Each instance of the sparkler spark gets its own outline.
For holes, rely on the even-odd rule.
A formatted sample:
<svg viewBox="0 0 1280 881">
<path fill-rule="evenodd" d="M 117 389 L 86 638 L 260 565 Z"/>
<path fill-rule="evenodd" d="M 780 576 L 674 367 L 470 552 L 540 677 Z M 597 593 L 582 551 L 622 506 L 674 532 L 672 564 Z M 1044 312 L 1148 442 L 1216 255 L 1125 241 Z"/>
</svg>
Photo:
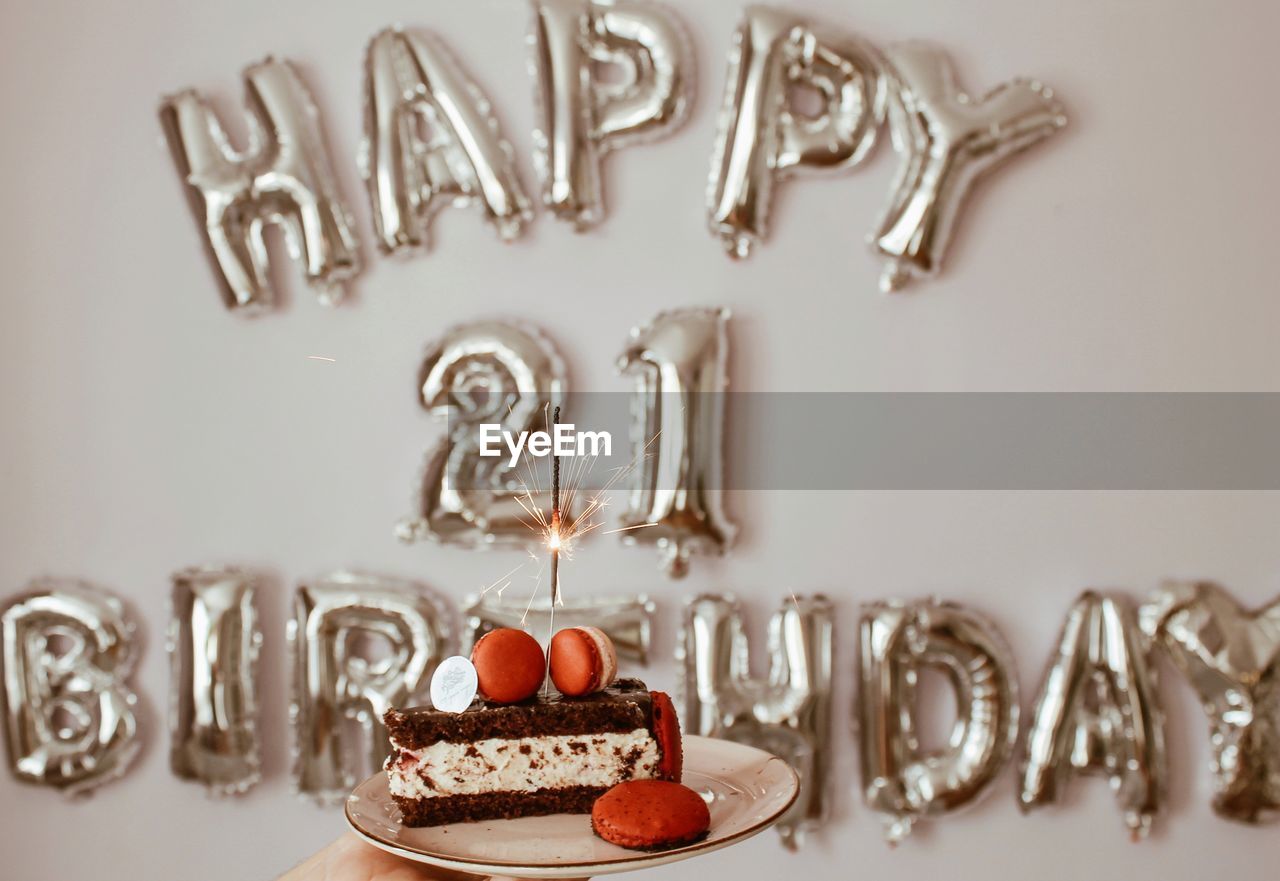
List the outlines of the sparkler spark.
<svg viewBox="0 0 1280 881">
<path fill-rule="evenodd" d="M 511 576 L 524 567 L 527 562 L 522 562 L 490 584 L 482 588 L 480 595 L 482 597 L 496 588 L 497 594 L 500 597 L 504 589 L 511 584 Z M 498 586 L 500 582 L 504 582 L 500 588 Z"/>
<path fill-rule="evenodd" d="M 607 531 L 602 534 L 608 535 L 620 533 L 649 527 L 659 525 L 655 523 L 643 523 L 641 524 L 635 524 Z"/>
<path fill-rule="evenodd" d="M 612 468 L 605 483 L 583 500 L 578 499 L 582 488 L 592 477 L 599 454 L 575 456 L 564 470 L 562 487 L 560 461 L 553 455 L 546 473 L 542 473 L 532 457 L 524 457 L 514 474 L 519 491 L 513 498 L 525 515 L 519 519 L 538 539 L 538 544 L 528 550 L 528 559 L 484 589 L 482 595 L 494 590 L 500 595 L 511 583 L 511 576 L 532 562 L 538 569 L 528 576 L 534 583 L 520 624 L 525 624 L 541 589 L 544 573 L 550 572 L 551 598 L 549 608 L 551 615 L 549 638 L 554 632 L 555 606 L 564 604 L 559 568 L 559 560 L 572 561 L 577 540 L 604 526 L 602 512 L 610 506 L 607 495 L 643 461 L 651 455 L 650 448 L 659 438 L 656 432 L 628 464 Z M 544 429 L 550 432 L 559 421 L 559 406 L 553 414 L 548 402 L 543 408 Z M 600 532 L 614 534 L 657 524 L 643 523 Z M 551 497 L 551 509 L 548 514 L 544 507 L 548 493 Z M 508 403 L 508 413 L 514 417 L 513 406 Z"/>
</svg>

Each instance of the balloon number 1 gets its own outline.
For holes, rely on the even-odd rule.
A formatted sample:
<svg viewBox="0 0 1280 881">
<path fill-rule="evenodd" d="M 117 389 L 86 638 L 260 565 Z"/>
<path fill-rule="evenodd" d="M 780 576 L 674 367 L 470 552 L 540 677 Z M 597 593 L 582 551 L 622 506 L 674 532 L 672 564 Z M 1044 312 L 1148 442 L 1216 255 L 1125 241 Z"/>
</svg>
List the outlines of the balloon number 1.
<svg viewBox="0 0 1280 881">
<path fill-rule="evenodd" d="M 722 510 L 724 407 L 727 369 L 729 309 L 697 308 L 662 312 L 649 324 L 633 330 L 631 341 L 618 360 L 619 369 L 636 377 L 632 406 L 633 477 L 628 508 L 621 517 L 622 540 L 629 544 L 655 544 L 662 552 L 664 570 L 673 579 L 687 575 L 692 552 L 722 554 L 733 544 L 737 530 Z"/>
<path fill-rule="evenodd" d="M 421 406 L 449 421 L 446 439 L 428 455 L 419 483 L 415 513 L 398 524 L 397 535 L 406 542 L 427 540 L 476 548 L 498 545 L 529 545 L 541 537 L 531 526 L 530 505 L 546 508 L 535 469 L 505 457 L 481 455 L 480 425 L 497 423 L 509 434 L 548 429 L 550 409 L 566 394 L 565 365 L 552 342 L 535 329 L 507 322 L 485 321 L 456 326 L 428 348 L 419 379 Z M 650 324 L 634 329 L 617 366 L 636 380 L 632 401 L 632 461 L 629 500 L 618 530 L 626 544 L 653 544 L 662 551 L 665 571 L 673 578 L 686 575 L 692 553 L 722 554 L 732 545 L 737 529 L 722 510 L 722 496 L 728 309 L 714 307 L 663 311 Z"/>
</svg>

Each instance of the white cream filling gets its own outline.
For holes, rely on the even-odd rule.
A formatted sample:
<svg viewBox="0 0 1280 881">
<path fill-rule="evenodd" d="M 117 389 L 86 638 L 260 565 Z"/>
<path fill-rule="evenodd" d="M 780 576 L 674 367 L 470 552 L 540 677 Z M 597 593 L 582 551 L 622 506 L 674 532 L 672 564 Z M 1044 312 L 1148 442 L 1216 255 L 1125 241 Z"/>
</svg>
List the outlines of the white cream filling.
<svg viewBox="0 0 1280 881">
<path fill-rule="evenodd" d="M 390 794 L 401 797 L 422 798 L 506 791 L 528 792 L 577 786 L 608 787 L 627 779 L 645 779 L 657 776 L 658 746 L 649 730 L 642 728 L 627 733 L 581 734 L 505 739 L 496 738 L 461 744 L 441 742 L 416 750 L 399 749 L 387 761 Z"/>
<path fill-rule="evenodd" d="M 586 633 L 593 642 L 598 656 L 601 661 L 601 674 L 598 688 L 603 689 L 612 684 L 617 674 L 617 660 L 616 651 L 611 639 L 600 629 L 588 626 L 578 628 Z"/>
</svg>

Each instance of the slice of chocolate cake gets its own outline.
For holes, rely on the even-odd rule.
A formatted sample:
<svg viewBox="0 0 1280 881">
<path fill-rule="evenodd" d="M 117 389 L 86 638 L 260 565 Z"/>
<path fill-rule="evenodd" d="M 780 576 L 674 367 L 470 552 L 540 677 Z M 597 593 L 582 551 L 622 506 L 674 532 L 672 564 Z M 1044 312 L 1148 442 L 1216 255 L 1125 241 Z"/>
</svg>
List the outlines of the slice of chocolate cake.
<svg viewBox="0 0 1280 881">
<path fill-rule="evenodd" d="M 390 793 L 400 808 L 405 826 L 428 826 L 457 822 L 563 813 L 589 813 L 596 798 L 617 783 L 634 779 L 668 779 L 679 776 L 681 748 L 669 698 L 659 693 L 650 693 L 641 681 L 628 678 L 601 692 L 584 697 L 538 696 L 519 704 L 499 705 L 478 699 L 463 713 L 447 713 L 428 708 L 388 711 L 384 717 L 394 749 L 386 764 Z"/>
</svg>

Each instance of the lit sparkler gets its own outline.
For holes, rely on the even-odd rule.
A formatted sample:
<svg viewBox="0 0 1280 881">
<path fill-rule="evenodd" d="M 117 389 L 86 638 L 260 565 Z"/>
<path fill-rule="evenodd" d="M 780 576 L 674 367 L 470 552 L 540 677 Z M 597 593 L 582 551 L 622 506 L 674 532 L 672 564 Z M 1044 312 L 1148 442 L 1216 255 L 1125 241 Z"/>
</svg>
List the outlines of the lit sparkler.
<svg viewBox="0 0 1280 881">
<path fill-rule="evenodd" d="M 612 469 L 608 480 L 583 501 L 578 511 L 578 493 L 594 472 L 597 456 L 575 456 L 565 465 L 563 475 L 559 456 L 552 454 L 548 473 L 542 472 L 528 457 L 522 462 L 523 472 L 519 474 L 520 492 L 513 498 L 527 516 L 519 518 L 539 539 L 538 545 L 528 551 L 528 558 L 481 590 L 480 597 L 494 591 L 499 597 L 512 583 L 512 577 L 531 563 L 538 567 L 529 577 L 535 581 L 521 622 L 526 622 L 540 591 L 544 573 L 548 573 L 551 591 L 548 642 L 554 633 L 555 606 L 564 604 L 560 580 L 560 562 L 572 560 L 577 539 L 603 527 L 602 512 L 608 505 L 607 493 L 632 471 L 637 464 L 649 455 L 649 448 L 657 439 L 656 434 L 629 464 Z M 544 422 L 550 434 L 559 423 L 561 407 L 557 406 L 550 412 L 550 405 L 544 411 Z M 610 534 L 641 528 L 649 523 L 603 531 Z M 543 509 L 547 483 L 550 479 L 550 512 Z"/>
<path fill-rule="evenodd" d="M 561 603 L 559 592 L 559 559 L 561 548 L 561 534 L 560 459 L 559 454 L 553 450 L 552 459 L 552 513 L 547 542 L 550 553 L 551 619 L 553 625 L 555 606 Z M 560 406 L 556 405 L 552 419 L 552 431 L 559 425 Z"/>
</svg>

